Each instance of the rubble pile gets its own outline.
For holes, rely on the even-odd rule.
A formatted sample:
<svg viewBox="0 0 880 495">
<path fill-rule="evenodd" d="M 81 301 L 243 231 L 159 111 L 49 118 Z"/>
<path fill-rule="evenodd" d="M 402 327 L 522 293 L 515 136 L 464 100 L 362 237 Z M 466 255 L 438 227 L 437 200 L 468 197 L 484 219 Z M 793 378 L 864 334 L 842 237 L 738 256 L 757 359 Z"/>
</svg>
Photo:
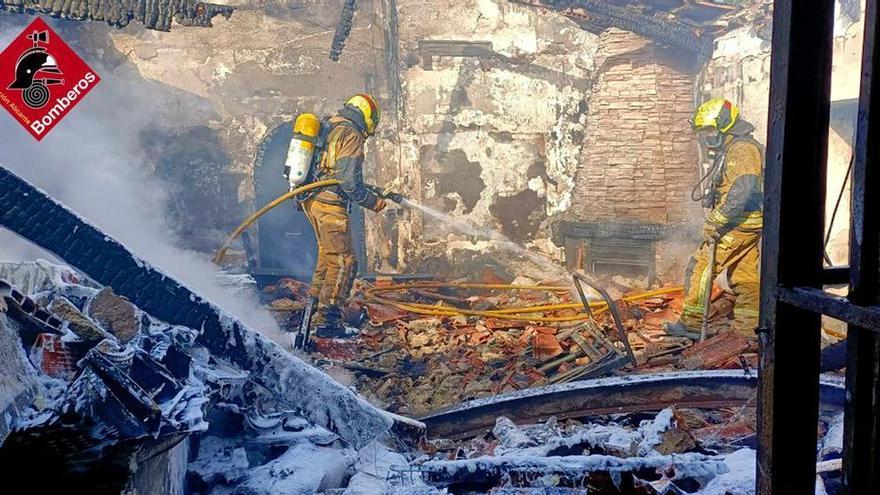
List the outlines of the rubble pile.
<svg viewBox="0 0 880 495">
<path fill-rule="evenodd" d="M 584 493 L 623 494 L 690 494 L 713 495 L 754 493 L 755 452 L 754 407 L 708 410 L 669 407 L 655 414 L 637 413 L 594 417 L 586 421 L 550 419 L 544 423 L 518 426 L 506 417 L 499 417 L 491 432 L 465 441 L 434 441 L 423 446 L 426 453 L 407 466 L 397 466 L 397 481 L 404 486 L 411 482 L 413 472 L 428 485 L 455 493 L 481 492 L 496 493 L 549 493 Z M 819 427 L 823 434 L 819 444 L 818 465 L 835 465 L 823 473 L 817 481 L 817 493 L 838 493 L 840 477 L 838 462 L 841 444 L 839 431 L 842 413 L 823 416 Z"/>
<path fill-rule="evenodd" d="M 101 287 L 68 268 L 43 263 L 0 263 L 0 275 L 23 283 L 32 295 L 28 297 L 0 277 L 0 362 L 10 375 L 0 385 L 0 463 L 11 472 L 37 465 L 54 475 L 38 482 L 35 488 L 81 488 L 84 493 L 119 493 L 129 490 L 146 493 L 180 493 L 185 482 L 190 493 L 225 494 L 313 493 L 343 487 L 357 470 L 358 448 L 327 427 L 306 418 L 311 415 L 291 407 L 252 378 L 251 370 L 241 368 L 197 343 L 198 330 L 163 322 L 146 313 L 107 287 Z M 307 412 L 332 417 L 342 401 L 323 405 L 325 410 Z M 391 423 L 396 420 L 417 429 L 421 425 L 382 413 Z M 320 459 L 320 463 L 302 463 L 302 458 Z"/>
<path fill-rule="evenodd" d="M 477 283 L 461 280 L 450 282 L 395 283 L 382 279 L 373 284 L 361 283 L 346 314 L 348 324 L 362 328 L 357 340 L 314 339 L 313 363 L 324 368 L 340 367 L 356 373 L 356 388 L 368 398 L 397 414 L 418 415 L 471 399 L 528 388 L 604 376 L 615 372 L 638 373 L 688 369 L 709 369 L 755 367 L 757 362 L 754 345 L 737 333 L 723 331 L 695 347 L 689 338 L 666 335 L 662 324 L 676 319 L 682 307 L 680 286 L 648 291 L 646 285 L 616 277 L 603 282 L 615 311 L 600 299 L 590 302 L 592 316 L 587 315 L 570 288 L 564 284 L 542 286 L 523 277 L 509 282 L 485 273 Z M 308 286 L 292 279 L 282 279 L 262 290 L 263 299 L 284 328 L 293 332 L 300 323 Z M 712 315 L 713 329 L 724 329 L 732 308 L 729 293 L 717 290 Z"/>
</svg>

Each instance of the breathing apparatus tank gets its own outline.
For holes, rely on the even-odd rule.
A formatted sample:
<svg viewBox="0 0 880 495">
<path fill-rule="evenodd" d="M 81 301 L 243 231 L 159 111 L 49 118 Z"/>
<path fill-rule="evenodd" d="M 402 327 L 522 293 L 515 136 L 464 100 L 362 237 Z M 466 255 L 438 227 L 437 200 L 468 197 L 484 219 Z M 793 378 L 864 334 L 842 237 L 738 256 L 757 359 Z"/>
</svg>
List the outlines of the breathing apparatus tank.
<svg viewBox="0 0 880 495">
<path fill-rule="evenodd" d="M 297 118 L 294 125 L 292 138 L 289 147 L 284 168 L 284 175 L 292 188 L 297 187 L 305 182 L 309 175 L 311 165 L 315 154 L 316 142 L 320 133 L 321 123 L 316 115 L 309 113 L 302 113 Z"/>
</svg>

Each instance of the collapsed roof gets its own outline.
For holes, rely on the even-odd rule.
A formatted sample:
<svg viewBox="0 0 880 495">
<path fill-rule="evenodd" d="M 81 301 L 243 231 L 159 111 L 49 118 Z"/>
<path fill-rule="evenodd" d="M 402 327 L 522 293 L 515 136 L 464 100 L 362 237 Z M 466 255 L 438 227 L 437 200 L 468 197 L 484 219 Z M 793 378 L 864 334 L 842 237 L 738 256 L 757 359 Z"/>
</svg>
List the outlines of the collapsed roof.
<svg viewBox="0 0 880 495">
<path fill-rule="evenodd" d="M 183 26 L 212 27 L 212 19 L 219 14 L 228 19 L 232 15 L 233 8 L 228 6 L 192 0 L 86 0 L 74 2 L 61 0 L 0 0 L 0 12 L 19 13 L 41 13 L 64 19 L 88 21 L 104 21 L 112 26 L 120 28 L 126 26 L 132 20 L 142 23 L 145 28 L 170 32 L 172 20 Z"/>
<path fill-rule="evenodd" d="M 99 284 L 110 287 L 147 314 L 167 324 L 196 330 L 195 342 L 213 355 L 248 373 L 249 379 L 267 390 L 282 407 L 300 412 L 313 424 L 329 429 L 354 448 L 359 449 L 395 426 L 395 419 L 388 413 L 376 408 L 350 390 L 246 326 L 170 276 L 131 253 L 127 248 L 7 169 L 0 167 L 0 225 L 40 246 L 89 276 Z"/>
<path fill-rule="evenodd" d="M 746 1 L 726 0 L 662 0 L 650 2 L 626 0 L 514 0 L 519 3 L 547 8 L 563 13 L 588 31 L 597 32 L 614 27 L 638 34 L 659 44 L 703 56 L 711 55 L 714 44 L 714 37 L 728 27 L 730 18 L 737 15 Z"/>
</svg>

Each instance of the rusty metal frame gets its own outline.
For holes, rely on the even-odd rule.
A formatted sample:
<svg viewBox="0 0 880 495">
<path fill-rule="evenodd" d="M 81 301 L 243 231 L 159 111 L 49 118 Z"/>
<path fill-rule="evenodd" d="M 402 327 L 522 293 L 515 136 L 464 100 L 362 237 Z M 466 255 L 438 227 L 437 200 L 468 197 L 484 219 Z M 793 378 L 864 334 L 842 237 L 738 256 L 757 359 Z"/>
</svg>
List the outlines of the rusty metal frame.
<svg viewBox="0 0 880 495">
<path fill-rule="evenodd" d="M 585 284 L 599 293 L 608 306 L 618 333 L 618 337 L 625 349 L 628 357 L 632 365 L 637 365 L 637 361 L 631 346 L 628 340 L 626 331 L 623 325 L 621 316 L 618 307 L 607 291 L 602 288 L 590 280 L 587 276 L 577 270 L 573 275 L 573 281 L 578 293 L 581 302 L 589 316 L 592 317 L 592 313 L 581 284 Z"/>
</svg>

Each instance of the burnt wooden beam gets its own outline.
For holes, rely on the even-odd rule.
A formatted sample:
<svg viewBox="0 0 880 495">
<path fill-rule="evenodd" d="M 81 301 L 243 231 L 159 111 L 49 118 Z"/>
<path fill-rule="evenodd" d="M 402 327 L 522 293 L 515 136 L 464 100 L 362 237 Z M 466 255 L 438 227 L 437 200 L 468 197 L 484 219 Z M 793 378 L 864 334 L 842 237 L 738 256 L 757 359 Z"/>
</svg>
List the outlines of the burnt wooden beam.
<svg viewBox="0 0 880 495">
<path fill-rule="evenodd" d="M 876 306 L 880 303 L 880 196 L 880 101 L 880 54 L 877 50 L 878 32 L 878 6 L 876 1 L 868 1 L 866 6 L 860 95 L 853 164 L 850 247 L 850 283 L 849 300 L 856 306 Z M 880 337 L 864 322 L 849 320 L 847 355 L 847 401 L 845 411 L 844 456 L 844 492 L 851 494 L 880 493 L 880 415 L 878 409 L 880 394 Z"/>
<path fill-rule="evenodd" d="M 331 45 L 329 58 L 334 61 L 338 61 L 344 48 L 346 40 L 350 34 L 352 28 L 354 16 L 357 9 L 357 4 L 356 0 L 345 0 Z"/>
<path fill-rule="evenodd" d="M 823 285 L 845 285 L 849 283 L 849 276 L 850 270 L 849 266 L 836 266 L 834 267 L 826 267 L 823 271 Z"/>
<path fill-rule="evenodd" d="M 601 27 L 612 26 L 635 33 L 662 45 L 706 57 L 711 56 L 714 48 L 714 37 L 700 32 L 695 28 L 677 20 L 647 15 L 634 8 L 614 4 L 605 0 L 513 0 L 518 3 L 540 6 L 567 13 L 573 8 L 582 9 L 588 13 L 591 19 L 591 23 Z"/>
<path fill-rule="evenodd" d="M 551 457 L 518 456 L 490 457 L 445 461 L 429 461 L 411 470 L 419 473 L 423 481 L 430 485 L 445 488 L 453 493 L 483 491 L 502 484 L 515 488 L 533 486 L 535 479 L 552 476 L 557 479 L 558 486 L 581 488 L 570 492 L 552 491 L 544 487 L 539 493 L 650 493 L 641 489 L 637 480 L 641 474 L 668 470 L 678 473 L 718 472 L 724 470 L 724 459 L 720 456 L 710 456 L 694 453 L 684 453 L 675 455 L 622 458 L 606 455 L 582 455 Z M 675 478 L 684 484 L 679 478 L 688 479 L 692 484 L 698 476 L 681 474 Z M 522 493 L 518 490 L 502 493 Z"/>
<path fill-rule="evenodd" d="M 834 0 L 801 1 L 777 0 L 774 6 L 769 116 L 765 176 L 765 207 L 761 274 L 760 373 L 759 387 L 757 493 L 761 495 L 807 494 L 815 491 L 815 459 L 819 399 L 820 333 L 821 315 L 780 299 L 780 286 L 820 289 L 822 285 L 825 179 L 830 102 L 831 61 L 834 13 Z"/>
<path fill-rule="evenodd" d="M 106 21 L 109 25 L 119 28 L 126 26 L 133 20 L 142 23 L 145 28 L 161 31 L 170 31 L 173 21 L 182 26 L 212 27 L 212 19 L 219 14 L 228 19 L 234 11 L 233 7 L 194 0 L 154 0 L 149 2 L 128 0 L 85 0 L 72 2 L 63 0 L 0 0 L 0 13 L 4 12 L 20 14 L 40 13 L 69 20 L 88 21 Z"/>
<path fill-rule="evenodd" d="M 820 289 L 799 287 L 793 288 L 781 287 L 779 291 L 779 300 L 794 307 L 824 315 L 856 325 L 863 329 L 880 332 L 880 307 L 865 307 L 853 304 L 844 297 L 824 292 Z"/>
</svg>

